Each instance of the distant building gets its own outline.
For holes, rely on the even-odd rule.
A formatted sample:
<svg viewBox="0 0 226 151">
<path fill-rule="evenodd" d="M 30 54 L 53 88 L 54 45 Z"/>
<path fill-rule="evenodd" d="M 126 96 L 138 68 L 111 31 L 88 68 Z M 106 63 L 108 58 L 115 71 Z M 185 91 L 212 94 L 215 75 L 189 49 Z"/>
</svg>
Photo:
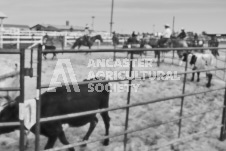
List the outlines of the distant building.
<svg viewBox="0 0 226 151">
<path fill-rule="evenodd" d="M 26 31 L 30 30 L 30 27 L 28 25 L 24 25 L 10 24 L 4 24 L 3 27 L 4 30 L 11 31 Z"/>
<path fill-rule="evenodd" d="M 43 24 L 38 24 L 30 28 L 31 30 L 36 31 L 59 31 L 57 32 L 64 31 L 84 31 L 85 27 L 77 26 L 73 26 L 68 24 L 70 23 L 67 21 L 67 25 L 59 25 Z"/>
</svg>

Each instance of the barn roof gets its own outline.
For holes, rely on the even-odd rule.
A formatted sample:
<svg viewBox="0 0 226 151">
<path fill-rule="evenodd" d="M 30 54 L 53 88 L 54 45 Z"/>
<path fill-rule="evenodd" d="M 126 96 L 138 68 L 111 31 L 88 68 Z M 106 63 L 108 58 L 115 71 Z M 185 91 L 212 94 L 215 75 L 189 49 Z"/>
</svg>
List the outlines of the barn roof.
<svg viewBox="0 0 226 151">
<path fill-rule="evenodd" d="M 69 30 L 73 29 L 74 30 L 84 30 L 84 27 L 80 26 L 73 26 L 59 25 L 45 24 L 38 24 L 30 28 L 33 28 L 39 25 L 46 28 L 45 30 L 50 31 L 58 31 Z"/>
<path fill-rule="evenodd" d="M 24 25 L 12 24 L 4 24 L 4 27 L 13 28 L 29 28 L 27 29 L 31 28 L 27 25 Z"/>
</svg>

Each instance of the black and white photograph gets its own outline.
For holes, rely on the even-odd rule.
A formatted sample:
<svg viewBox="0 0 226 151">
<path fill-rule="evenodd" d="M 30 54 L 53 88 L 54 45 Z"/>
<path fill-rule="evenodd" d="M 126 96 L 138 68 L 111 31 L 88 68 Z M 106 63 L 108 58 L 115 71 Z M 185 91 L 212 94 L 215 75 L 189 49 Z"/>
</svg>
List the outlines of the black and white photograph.
<svg viewBox="0 0 226 151">
<path fill-rule="evenodd" d="M 68 0 L 0 0 L 0 151 L 226 151 L 226 4 L 226 0 Z"/>
</svg>

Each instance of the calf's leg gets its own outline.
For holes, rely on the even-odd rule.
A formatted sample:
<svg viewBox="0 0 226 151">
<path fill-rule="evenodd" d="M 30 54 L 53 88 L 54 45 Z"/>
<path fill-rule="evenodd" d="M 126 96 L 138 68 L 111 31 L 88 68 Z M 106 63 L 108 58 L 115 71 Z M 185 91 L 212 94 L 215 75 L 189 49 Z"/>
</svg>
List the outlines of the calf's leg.
<svg viewBox="0 0 226 151">
<path fill-rule="evenodd" d="M 62 129 L 62 131 L 59 135 L 58 137 L 62 144 L 67 145 L 69 144 L 68 140 L 67 140 L 64 132 Z M 69 148 L 69 151 L 75 151 L 74 148 Z"/>
<path fill-rule="evenodd" d="M 191 81 L 195 81 L 194 80 L 195 73 L 192 73 L 192 76 Z M 193 71 L 196 70 L 196 67 L 193 67 L 192 71 L 193 69 Z"/>
<path fill-rule="evenodd" d="M 96 117 L 90 122 L 90 126 L 87 133 L 86 134 L 83 138 L 83 141 L 88 140 L 93 131 L 96 126 L 98 122 L 98 119 Z M 83 145 L 81 146 L 84 147 L 87 145 L 85 144 Z"/>
<path fill-rule="evenodd" d="M 210 73 L 208 74 L 207 75 L 208 79 L 208 83 L 205 85 L 209 88 L 211 86 L 212 74 Z"/>
<path fill-rule="evenodd" d="M 105 133 L 105 136 L 108 136 L 109 134 L 110 120 L 110 116 L 109 118 L 108 112 L 104 112 L 102 113 L 101 114 L 101 115 L 103 119 L 105 126 L 105 131 L 106 129 Z M 109 139 L 108 138 L 104 140 L 103 145 L 107 146 L 108 144 L 109 146 Z"/>
<path fill-rule="evenodd" d="M 45 147 L 45 151 L 47 149 L 53 148 L 54 145 L 57 139 L 57 136 L 50 136 L 52 137 L 48 137 L 48 139 L 47 143 Z"/>
<path fill-rule="evenodd" d="M 197 82 L 201 81 L 200 80 L 200 72 L 197 72 Z"/>
</svg>

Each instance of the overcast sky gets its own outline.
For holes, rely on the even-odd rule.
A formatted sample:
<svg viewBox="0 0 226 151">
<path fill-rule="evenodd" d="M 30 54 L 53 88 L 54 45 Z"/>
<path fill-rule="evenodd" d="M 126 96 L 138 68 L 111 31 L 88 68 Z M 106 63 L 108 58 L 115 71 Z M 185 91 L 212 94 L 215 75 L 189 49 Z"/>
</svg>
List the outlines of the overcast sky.
<svg viewBox="0 0 226 151">
<path fill-rule="evenodd" d="M 226 0 L 114 0 L 113 30 L 117 32 L 131 33 L 132 31 L 141 32 L 153 32 L 153 30 L 161 32 L 165 23 L 172 25 L 173 20 L 173 16 L 175 16 L 175 30 L 179 30 L 182 26 L 188 31 L 200 32 L 205 31 L 209 33 L 226 33 Z M 2 12 L 9 17 L 3 23 L 14 24 L 23 24 L 31 26 L 42 23 L 49 24 L 64 25 L 67 19 L 71 25 L 85 26 L 88 23 L 91 27 L 92 20 L 92 16 L 95 16 L 94 23 L 94 29 L 109 31 L 110 29 L 111 4 L 112 0 L 0 0 L 0 12 Z"/>
</svg>

